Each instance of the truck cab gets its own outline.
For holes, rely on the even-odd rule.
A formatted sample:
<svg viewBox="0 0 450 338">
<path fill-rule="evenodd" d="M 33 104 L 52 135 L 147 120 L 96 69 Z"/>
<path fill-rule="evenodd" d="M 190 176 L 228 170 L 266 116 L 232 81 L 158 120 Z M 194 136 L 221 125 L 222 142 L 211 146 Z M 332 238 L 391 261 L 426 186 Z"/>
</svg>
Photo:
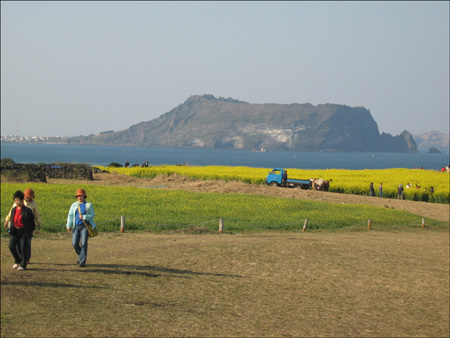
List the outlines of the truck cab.
<svg viewBox="0 0 450 338">
<path fill-rule="evenodd" d="M 304 179 L 292 179 L 287 176 L 286 182 L 283 182 L 283 175 L 287 173 L 287 170 L 280 168 L 274 168 L 268 174 L 265 181 L 267 185 L 284 187 L 299 188 L 306 189 L 310 189 L 311 185 L 311 181 Z"/>
<path fill-rule="evenodd" d="M 280 186 L 282 183 L 282 176 L 284 172 L 284 169 L 276 168 L 275 168 L 270 171 L 266 178 L 266 184 L 274 186 Z"/>
</svg>

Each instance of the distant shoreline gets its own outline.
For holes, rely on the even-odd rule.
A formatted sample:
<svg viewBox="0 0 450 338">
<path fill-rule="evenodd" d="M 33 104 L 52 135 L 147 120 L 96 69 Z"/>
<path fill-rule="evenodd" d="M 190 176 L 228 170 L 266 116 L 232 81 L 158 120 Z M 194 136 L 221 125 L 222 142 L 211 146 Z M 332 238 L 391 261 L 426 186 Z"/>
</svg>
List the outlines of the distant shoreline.
<svg viewBox="0 0 450 338">
<path fill-rule="evenodd" d="M 241 150 L 256 152 L 256 153 L 261 152 L 265 153 L 270 152 L 285 152 L 324 153 L 363 153 L 384 154 L 398 154 L 396 152 L 384 152 L 362 151 L 349 151 L 327 150 L 310 150 L 280 149 L 264 149 L 264 151 L 257 150 L 251 149 L 229 148 L 215 148 L 193 147 L 162 147 L 150 146 L 130 145 L 102 144 L 87 144 L 71 143 L 62 140 L 60 141 L 34 142 L 32 141 L 1 141 L 1 143 L 6 144 L 25 144 L 60 145 L 83 146 L 90 146 L 113 147 L 140 147 L 147 148 L 164 149 L 168 148 L 185 149 L 215 150 Z M 448 155 L 450 153 L 450 149 L 447 149 L 447 151 L 441 149 L 439 153 L 431 153 L 427 151 L 419 151 L 418 154 L 444 154 Z M 399 154 L 410 154 L 405 152 L 400 152 Z"/>
<path fill-rule="evenodd" d="M 124 164 L 128 161 L 132 165 L 141 165 L 147 161 L 151 165 L 167 165 L 184 164 L 204 166 L 214 165 L 258 167 L 275 167 L 314 169 L 354 169 L 415 168 L 438 170 L 450 164 L 447 154 L 411 153 L 340 152 L 314 152 L 285 150 L 279 151 L 255 152 L 243 149 L 226 149 L 158 147 L 99 145 L 89 145 L 69 144 L 60 142 L 30 143 L 1 143 L 1 158 L 10 158 L 17 163 L 53 163 L 57 162 L 74 163 L 86 163 L 105 166 L 113 162 Z"/>
</svg>

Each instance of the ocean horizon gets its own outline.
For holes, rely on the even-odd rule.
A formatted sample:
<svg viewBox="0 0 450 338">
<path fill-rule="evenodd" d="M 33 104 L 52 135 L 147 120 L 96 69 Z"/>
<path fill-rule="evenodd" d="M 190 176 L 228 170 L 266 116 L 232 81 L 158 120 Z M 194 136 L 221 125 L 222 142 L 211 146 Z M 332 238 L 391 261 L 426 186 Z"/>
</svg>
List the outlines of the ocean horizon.
<svg viewBox="0 0 450 338">
<path fill-rule="evenodd" d="M 417 154 L 399 153 L 343 152 L 314 152 L 280 151 L 255 152 L 250 150 L 230 149 L 171 148 L 119 146 L 78 145 L 58 144 L 21 143 L 1 143 L 1 158 L 10 158 L 17 163 L 54 163 L 58 162 L 73 163 L 83 163 L 104 166 L 114 162 L 124 165 L 127 160 L 131 166 L 136 164 L 141 165 L 146 161 L 151 165 L 181 165 L 204 166 L 214 165 L 231 166 L 241 166 L 261 168 L 335 169 L 348 169 L 359 170 L 363 169 L 420 168 L 431 170 L 439 170 L 443 167 L 448 166 L 450 161 L 448 153 L 435 154 L 421 153 Z"/>
<path fill-rule="evenodd" d="M 1 143 L 1 158 L 10 158 L 17 163 L 54 163 L 58 162 L 73 163 L 83 163 L 104 166 L 114 162 L 124 165 L 127 160 L 132 165 L 142 165 L 146 160 L 151 165 L 180 165 L 203 166 L 215 165 L 228 166 L 240 166 L 270 168 L 328 169 L 343 169 L 360 170 L 364 169 L 419 168 L 430 170 L 438 170 L 450 164 L 449 153 L 432 154 L 428 153 L 411 154 L 407 153 L 342 152 L 314 152 L 280 151 L 255 152 L 250 150 L 230 149 L 176 148 L 166 148 L 123 146 L 76 145 L 58 144 L 22 143 Z"/>
</svg>

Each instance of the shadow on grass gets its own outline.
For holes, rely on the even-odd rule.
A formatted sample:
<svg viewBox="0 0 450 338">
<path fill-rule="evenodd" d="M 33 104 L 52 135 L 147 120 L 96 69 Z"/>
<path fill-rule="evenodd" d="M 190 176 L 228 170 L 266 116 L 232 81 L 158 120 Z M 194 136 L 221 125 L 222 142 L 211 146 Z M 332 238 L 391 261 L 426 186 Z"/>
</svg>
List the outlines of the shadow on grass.
<svg viewBox="0 0 450 338">
<path fill-rule="evenodd" d="M 111 275 L 113 274 L 120 275 L 134 275 L 146 277 L 158 277 L 161 275 L 159 274 L 155 274 L 139 271 L 133 271 L 117 270 L 119 269 L 114 270 L 98 269 L 93 266 L 95 265 L 90 265 L 86 267 L 78 267 L 77 269 L 63 270 L 60 271 L 69 272 L 94 273 L 99 273 Z M 55 269 L 49 269 L 34 268 L 28 270 L 37 271 L 55 271 Z M 70 264 L 55 264 L 53 265 L 64 266 L 73 266 Z"/>
<path fill-rule="evenodd" d="M 93 268 L 97 267 L 100 268 L 109 268 L 122 269 L 145 270 L 149 270 L 167 273 L 173 274 L 184 275 L 196 275 L 209 276 L 226 277 L 245 278 L 244 276 L 238 275 L 232 275 L 216 273 L 197 272 L 189 270 L 184 270 L 168 268 L 163 267 L 151 266 L 130 265 L 116 264 L 91 264 L 90 267 Z M 110 271 L 112 270 L 107 270 Z"/>
<path fill-rule="evenodd" d="M 94 273 L 112 274 L 125 275 L 135 275 L 147 277 L 159 277 L 161 274 L 150 273 L 145 271 L 153 271 L 176 275 L 171 277 L 188 278 L 189 275 L 212 276 L 221 277 L 244 278 L 246 276 L 215 273 L 196 272 L 189 270 L 184 270 L 161 267 L 153 266 L 134 265 L 118 264 L 88 264 L 86 267 L 69 270 L 63 270 L 73 272 Z M 55 269 L 42 269 L 33 267 L 32 270 L 39 271 L 52 271 Z M 61 264 L 52 264 L 55 266 L 73 266 L 74 264 Z M 42 263 L 35 263 L 32 265 L 38 265 Z"/>
<path fill-rule="evenodd" d="M 57 287 L 78 288 L 83 288 L 102 289 L 106 289 L 106 287 L 96 286 L 77 285 L 73 284 L 50 283 L 36 282 L 17 281 L 13 282 L 6 281 L 2 281 L 1 284 L 2 286 L 7 285 L 27 286 L 36 287 L 34 286 L 51 287 Z"/>
</svg>

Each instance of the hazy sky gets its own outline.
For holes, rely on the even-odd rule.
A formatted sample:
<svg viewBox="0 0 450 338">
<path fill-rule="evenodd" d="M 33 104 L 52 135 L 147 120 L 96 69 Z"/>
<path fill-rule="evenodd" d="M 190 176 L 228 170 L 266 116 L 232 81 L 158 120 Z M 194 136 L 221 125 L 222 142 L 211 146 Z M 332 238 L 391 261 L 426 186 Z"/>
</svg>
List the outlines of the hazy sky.
<svg viewBox="0 0 450 338">
<path fill-rule="evenodd" d="M 449 2 L 141 2 L 52 2 L 5 2 L 1 1 L 1 134 L 68 136 L 95 134 L 103 131 L 125 129 L 137 123 L 154 119 L 183 103 L 191 95 L 211 94 L 217 97 L 230 97 L 252 103 L 305 103 L 318 104 L 333 103 L 365 107 L 370 110 L 381 131 L 397 135 L 406 129 L 414 135 L 433 130 L 449 133 Z"/>
</svg>

